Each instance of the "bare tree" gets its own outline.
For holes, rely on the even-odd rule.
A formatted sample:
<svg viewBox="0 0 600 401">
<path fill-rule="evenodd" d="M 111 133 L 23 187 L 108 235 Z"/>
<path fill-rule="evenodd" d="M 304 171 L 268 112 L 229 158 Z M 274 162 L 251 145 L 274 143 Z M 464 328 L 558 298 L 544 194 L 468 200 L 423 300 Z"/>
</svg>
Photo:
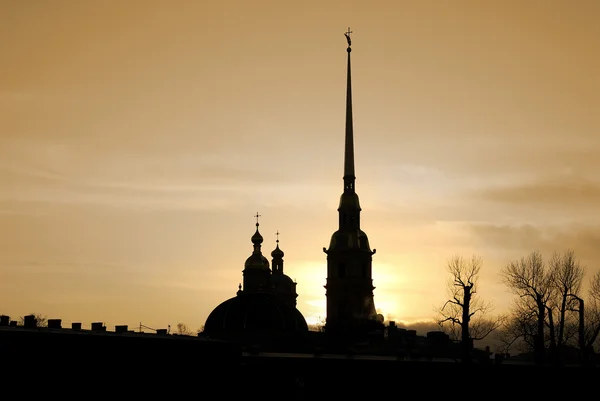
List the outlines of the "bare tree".
<svg viewBox="0 0 600 401">
<path fill-rule="evenodd" d="M 188 327 L 186 324 L 180 322 L 180 323 L 177 324 L 176 329 L 176 334 L 181 335 L 191 335 L 192 333 L 192 332 Z"/>
<path fill-rule="evenodd" d="M 47 317 L 41 314 L 37 313 L 31 313 L 27 316 L 34 316 L 35 324 L 36 327 L 47 327 Z M 24 325 L 25 321 L 25 317 L 23 316 L 22 315 L 19 319 L 19 325 Z"/>
<path fill-rule="evenodd" d="M 470 362 L 474 340 L 482 340 L 501 325 L 503 317 L 490 318 L 485 315 L 493 309 L 493 305 L 489 302 L 485 302 L 478 296 L 477 285 L 479 275 L 483 262 L 480 257 L 473 255 L 469 262 L 462 257 L 457 255 L 448 260 L 447 269 L 450 276 L 447 283 L 447 294 L 449 298 L 438 311 L 439 316 L 437 322 L 442 330 L 455 340 L 461 338 L 462 362 Z"/>
<path fill-rule="evenodd" d="M 528 352 L 534 349 L 534 341 L 537 331 L 537 314 L 536 309 L 531 307 L 530 303 L 518 301 L 514 303 L 513 312 L 502 327 L 497 334 L 497 338 L 501 343 L 499 350 L 504 353 L 509 353 L 513 347 L 522 352 Z"/>
<path fill-rule="evenodd" d="M 554 288 L 553 296 L 549 301 L 547 307 L 549 332 L 550 336 L 550 345 L 557 363 L 561 363 L 561 350 L 569 338 L 576 338 L 578 322 L 576 318 L 569 319 L 570 315 L 579 309 L 584 310 L 580 307 L 582 301 L 580 293 L 585 273 L 585 268 L 581 266 L 575 255 L 574 250 L 568 250 L 561 254 L 555 252 L 549 260 L 550 276 L 551 284 Z M 554 312 L 556 309 L 558 322 L 554 322 Z"/>
<path fill-rule="evenodd" d="M 578 299 L 579 303 L 579 321 L 578 342 L 582 357 L 582 364 L 590 364 L 590 358 L 593 353 L 593 344 L 600 339 L 600 270 L 591 278 L 588 296 L 588 304 L 584 309 L 584 299 Z"/>
<path fill-rule="evenodd" d="M 518 260 L 509 262 L 501 272 L 501 277 L 510 290 L 518 296 L 518 301 L 512 314 L 517 314 L 525 312 L 530 316 L 535 317 L 536 329 L 533 335 L 533 340 L 536 363 L 541 364 L 544 362 L 545 347 L 544 338 L 546 319 L 546 313 L 549 301 L 553 294 L 553 279 L 552 270 L 547 267 L 540 252 L 534 251 L 528 255 Z M 522 316 L 517 318 L 517 321 L 525 322 Z"/>
<path fill-rule="evenodd" d="M 600 336 L 600 270 L 591 278 L 588 300 L 589 299 L 590 308 L 588 308 L 590 318 L 588 321 L 590 324 L 589 334 L 586 339 L 587 346 L 592 346 Z"/>
<path fill-rule="evenodd" d="M 512 317 L 502 332 L 502 340 L 507 348 L 515 343 L 534 350 L 537 364 L 543 362 L 547 344 L 554 363 L 562 365 L 565 347 L 571 346 L 579 348 L 582 363 L 589 363 L 594 344 L 600 334 L 600 271 L 591 280 L 586 303 L 582 295 L 582 286 L 585 275 L 585 269 L 576 258 L 573 250 L 567 250 L 561 254 L 555 252 L 545 266 L 541 254 L 534 252 L 518 261 L 509 263 L 502 272 L 503 280 L 518 297 L 515 301 Z M 537 328 L 532 331 L 534 324 Z"/>
</svg>

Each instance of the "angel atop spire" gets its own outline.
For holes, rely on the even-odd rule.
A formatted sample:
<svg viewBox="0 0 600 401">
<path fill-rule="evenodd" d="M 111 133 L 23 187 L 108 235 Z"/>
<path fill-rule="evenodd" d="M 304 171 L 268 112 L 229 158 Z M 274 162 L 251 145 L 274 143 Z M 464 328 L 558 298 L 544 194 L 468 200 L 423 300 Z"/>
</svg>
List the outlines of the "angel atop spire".
<svg viewBox="0 0 600 401">
<path fill-rule="evenodd" d="M 344 33 L 345 36 L 347 40 L 349 48 L 351 45 L 351 41 L 350 34 L 353 32 L 349 30 L 351 29 L 349 28 L 348 27 L 348 31 Z"/>
</svg>

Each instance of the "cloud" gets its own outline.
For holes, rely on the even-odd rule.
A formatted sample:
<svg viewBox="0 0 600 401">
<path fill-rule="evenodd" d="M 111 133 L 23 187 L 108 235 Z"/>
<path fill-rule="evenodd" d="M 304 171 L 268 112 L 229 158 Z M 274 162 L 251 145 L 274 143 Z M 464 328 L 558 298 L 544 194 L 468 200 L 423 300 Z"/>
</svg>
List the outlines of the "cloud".
<svg viewBox="0 0 600 401">
<path fill-rule="evenodd" d="M 439 326 L 433 321 L 423 321 L 407 322 L 397 321 L 396 323 L 398 327 L 407 329 L 408 330 L 415 330 L 417 333 L 417 335 L 426 335 L 430 331 L 440 331 Z"/>
<path fill-rule="evenodd" d="M 583 224 L 559 225 L 499 225 L 487 223 L 468 223 L 462 226 L 469 234 L 474 247 L 488 253 L 496 255 L 500 258 L 517 258 L 521 256 L 525 256 L 532 251 L 538 250 L 548 257 L 554 252 L 561 252 L 567 249 L 573 249 L 578 257 L 593 270 L 596 270 L 600 259 L 600 224 L 581 225 Z"/>
<path fill-rule="evenodd" d="M 100 205 L 115 207 L 157 209 L 211 210 L 228 208 L 236 208 L 252 199 L 259 204 L 270 204 L 303 205 L 321 201 L 320 195 L 325 187 L 325 183 L 315 183 L 301 177 L 291 180 L 287 172 L 264 165 L 251 164 L 227 154 L 197 154 L 190 150 L 162 155 L 133 153 L 122 150 L 111 152 L 94 152 L 87 146 L 80 146 L 74 143 L 54 144 L 41 140 L 6 141 L 5 156 L 0 163 L 0 181 L 6 191 L 0 192 L 0 199 L 4 213 L 22 213 L 23 203 L 39 202 L 44 203 Z M 290 192 L 298 195 L 290 197 Z"/>
<path fill-rule="evenodd" d="M 510 186 L 490 188 L 478 191 L 478 197 L 486 201 L 515 205 L 555 207 L 565 208 L 596 207 L 600 202 L 600 183 L 580 176 L 558 176 L 551 179 L 547 179 Z"/>
</svg>

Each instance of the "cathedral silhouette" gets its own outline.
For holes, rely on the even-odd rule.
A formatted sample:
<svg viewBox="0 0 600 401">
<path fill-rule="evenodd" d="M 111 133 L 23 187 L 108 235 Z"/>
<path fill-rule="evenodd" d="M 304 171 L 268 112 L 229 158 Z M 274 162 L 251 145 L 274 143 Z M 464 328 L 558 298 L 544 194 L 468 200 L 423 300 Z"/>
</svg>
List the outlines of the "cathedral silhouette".
<svg viewBox="0 0 600 401">
<path fill-rule="evenodd" d="M 279 247 L 279 238 L 275 249 L 271 252 L 272 264 L 270 268 L 268 259 L 262 254 L 261 249 L 263 238 L 259 231 L 258 212 L 257 214 L 256 230 L 251 239 L 253 246 L 253 251 L 244 264 L 243 277 L 243 287 L 240 285 L 236 296 L 225 301 L 216 307 L 209 315 L 205 324 L 203 334 L 213 338 L 249 342 L 254 344 L 267 343 L 272 345 L 279 343 L 295 343 L 302 342 L 309 329 L 304 317 L 296 307 L 296 283 L 283 272 L 283 259 L 284 253 Z"/>
<path fill-rule="evenodd" d="M 348 44 L 347 51 L 347 81 L 343 189 L 338 208 L 338 228 L 331 237 L 329 248 L 322 248 L 327 255 L 326 312 L 325 334 L 329 337 L 337 339 L 360 339 L 374 332 L 384 333 L 383 316 L 376 313 L 372 275 L 372 256 L 377 250 L 371 250 L 367 235 L 360 227 L 360 203 L 355 187 L 354 144 L 351 75 L 351 31 L 345 33 Z M 256 344 L 263 342 L 278 343 L 298 342 L 305 340 L 308 329 L 306 321 L 296 306 L 296 284 L 283 271 L 283 252 L 279 247 L 279 238 L 272 254 L 271 266 L 261 251 L 262 237 L 260 233 L 257 213 L 256 231 L 251 238 L 254 250 L 245 263 L 243 273 L 243 287 L 240 283 L 237 294 L 219 305 L 209 314 L 204 327 L 204 335 L 219 339 L 249 341 Z"/>
</svg>

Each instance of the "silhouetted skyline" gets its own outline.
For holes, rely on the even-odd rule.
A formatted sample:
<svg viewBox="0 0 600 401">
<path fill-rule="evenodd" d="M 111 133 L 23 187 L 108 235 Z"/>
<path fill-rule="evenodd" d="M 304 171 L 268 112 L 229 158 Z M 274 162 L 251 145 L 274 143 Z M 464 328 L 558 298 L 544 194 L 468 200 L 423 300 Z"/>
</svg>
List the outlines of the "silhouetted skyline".
<svg viewBox="0 0 600 401">
<path fill-rule="evenodd" d="M 430 2 L 392 2 L 348 6 L 347 2 L 286 4 L 268 1 L 191 4 L 187 2 L 118 3 L 63 1 L 64 6 L 15 2 L 1 6 L 0 30 L 3 59 L 0 68 L 0 312 L 16 317 L 32 312 L 69 321 L 106 321 L 108 325 L 143 323 L 155 328 L 184 322 L 195 331 L 215 306 L 235 292 L 247 253 L 253 213 L 259 210 L 265 248 L 274 249 L 277 235 L 286 252 L 286 270 L 298 283 L 298 308 L 311 325 L 324 317 L 326 264 L 322 249 L 336 228 L 343 153 L 345 90 L 343 29 L 352 26 L 357 176 L 369 237 L 378 250 L 373 272 L 376 306 L 387 320 L 412 323 L 434 318 L 433 308 L 445 300 L 446 261 L 454 254 L 482 256 L 481 293 L 503 312 L 513 298 L 498 277 L 504 265 L 537 249 L 546 255 L 572 248 L 592 276 L 600 262 L 599 172 L 600 46 L 600 5 L 593 1 L 567 2 L 509 1 L 490 4 L 462 0 L 449 5 Z"/>
</svg>

